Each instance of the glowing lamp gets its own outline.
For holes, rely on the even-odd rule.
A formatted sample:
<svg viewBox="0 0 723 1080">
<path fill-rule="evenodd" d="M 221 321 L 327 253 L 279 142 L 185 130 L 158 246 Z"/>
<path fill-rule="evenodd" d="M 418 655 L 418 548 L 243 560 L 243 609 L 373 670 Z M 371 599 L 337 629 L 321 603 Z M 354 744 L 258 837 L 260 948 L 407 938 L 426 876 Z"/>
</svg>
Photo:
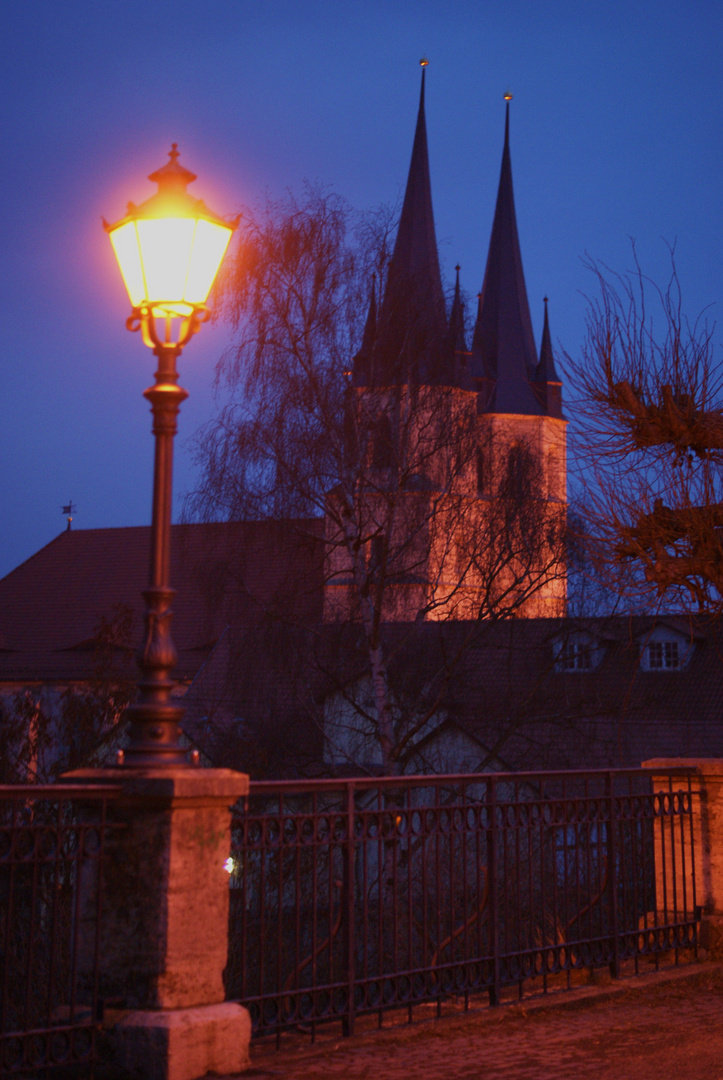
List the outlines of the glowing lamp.
<svg viewBox="0 0 723 1080">
<path fill-rule="evenodd" d="M 204 312 L 207 299 L 236 224 L 225 221 L 211 211 L 202 200 L 193 198 L 185 188 L 196 179 L 196 175 L 179 164 L 177 145 L 173 144 L 166 164 L 148 177 L 158 185 L 158 191 L 139 206 L 129 203 L 127 215 L 113 225 L 105 223 L 136 318 L 145 314 L 157 318 L 180 317 L 186 319 Z"/>
</svg>

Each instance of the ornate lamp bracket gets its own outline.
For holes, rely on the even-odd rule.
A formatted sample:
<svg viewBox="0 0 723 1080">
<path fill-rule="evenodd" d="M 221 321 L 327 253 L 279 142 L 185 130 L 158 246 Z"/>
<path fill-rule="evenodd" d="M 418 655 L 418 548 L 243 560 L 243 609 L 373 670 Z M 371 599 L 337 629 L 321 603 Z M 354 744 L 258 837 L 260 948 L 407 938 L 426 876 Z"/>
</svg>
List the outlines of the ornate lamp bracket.
<svg viewBox="0 0 723 1080">
<path fill-rule="evenodd" d="M 144 344 L 155 351 L 159 349 L 172 349 L 178 355 L 202 324 L 210 320 L 211 312 L 207 305 L 195 305 L 187 315 L 182 316 L 177 340 L 173 341 L 173 323 L 179 316 L 173 313 L 155 314 L 152 306 L 144 304 L 134 308 L 126 321 L 126 328 L 132 332 L 141 331 Z M 159 323 L 163 325 L 164 330 L 163 337 L 158 333 Z"/>
</svg>

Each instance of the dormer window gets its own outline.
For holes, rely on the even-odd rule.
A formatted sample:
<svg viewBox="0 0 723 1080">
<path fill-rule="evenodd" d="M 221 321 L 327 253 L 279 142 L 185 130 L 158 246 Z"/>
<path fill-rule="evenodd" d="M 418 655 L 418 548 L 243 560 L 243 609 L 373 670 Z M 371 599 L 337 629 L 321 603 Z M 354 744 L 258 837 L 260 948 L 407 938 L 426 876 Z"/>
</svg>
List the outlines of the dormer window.
<svg viewBox="0 0 723 1080">
<path fill-rule="evenodd" d="M 654 672 L 673 671 L 683 670 L 688 666 L 694 650 L 694 644 L 688 637 L 669 626 L 657 626 L 653 630 L 639 638 L 640 650 L 640 665 L 642 670 Z"/>
<path fill-rule="evenodd" d="M 578 640 L 572 640 L 564 643 L 560 653 L 559 660 L 560 665 L 563 670 L 589 670 L 592 666 L 592 662 L 591 647 L 589 643 Z"/>
<path fill-rule="evenodd" d="M 647 648 L 648 652 L 648 665 L 651 670 L 670 669 L 676 669 L 680 666 L 679 645 L 678 641 L 656 641 L 648 644 Z"/>
<path fill-rule="evenodd" d="M 599 641 L 586 631 L 573 630 L 560 639 L 554 644 L 555 670 L 562 672 L 571 672 L 590 671 L 597 667 L 603 658 L 604 650 Z"/>
</svg>

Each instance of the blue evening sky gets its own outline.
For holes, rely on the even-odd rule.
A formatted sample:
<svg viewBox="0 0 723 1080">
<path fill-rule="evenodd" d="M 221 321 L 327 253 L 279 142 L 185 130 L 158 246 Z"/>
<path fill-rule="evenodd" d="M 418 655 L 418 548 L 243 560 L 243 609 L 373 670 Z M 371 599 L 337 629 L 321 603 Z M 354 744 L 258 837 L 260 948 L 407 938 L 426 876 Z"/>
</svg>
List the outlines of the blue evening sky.
<svg viewBox="0 0 723 1080">
<path fill-rule="evenodd" d="M 522 254 L 538 344 L 545 293 L 549 295 L 552 338 L 573 353 L 584 335 L 584 292 L 592 287 L 579 261 L 586 251 L 618 269 L 630 268 L 630 237 L 635 238 L 644 270 L 663 280 L 669 264 L 664 241 L 675 242 L 686 307 L 694 315 L 707 305 L 716 319 L 723 290 L 723 7 L 718 0 L 384 0 L 204 0 L 5 0 L 0 48 L 1 139 L 0 198 L 3 327 L 0 339 L 0 575 L 7 572 L 63 530 L 62 503 L 77 503 L 77 528 L 149 523 L 152 449 L 148 408 L 140 393 L 152 380 L 152 354 L 123 327 L 129 306 L 100 218 L 120 218 L 129 198 L 139 202 L 155 189 L 144 177 L 164 162 L 171 142 L 179 142 L 182 162 L 200 176 L 192 190 L 221 214 L 300 186 L 305 178 L 327 183 L 361 209 L 397 199 L 406 178 L 418 98 L 420 56 L 428 54 L 427 115 L 434 204 L 443 271 L 448 281 L 460 261 L 464 288 L 473 296 L 481 286 L 500 164 L 506 88 L 512 90 L 512 161 Z M 181 382 L 192 394 L 181 411 L 176 473 L 176 507 L 194 480 L 187 439 L 213 412 L 212 371 L 226 341 L 223 326 L 206 326 L 181 358 Z"/>
</svg>

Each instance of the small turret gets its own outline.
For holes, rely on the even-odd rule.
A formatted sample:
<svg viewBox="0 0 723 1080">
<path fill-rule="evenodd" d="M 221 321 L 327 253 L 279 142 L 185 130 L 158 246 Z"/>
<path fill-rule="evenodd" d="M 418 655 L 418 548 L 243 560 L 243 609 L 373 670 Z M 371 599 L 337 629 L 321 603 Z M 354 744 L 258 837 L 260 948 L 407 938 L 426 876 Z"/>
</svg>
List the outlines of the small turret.
<svg viewBox="0 0 723 1080">
<path fill-rule="evenodd" d="M 460 267 L 458 263 L 455 269 L 456 275 L 454 295 L 449 319 L 447 352 L 448 358 L 451 358 L 454 384 L 466 389 L 472 389 L 471 379 L 469 375 L 468 362 L 469 355 L 465 336 L 464 317 L 464 306 L 461 298 L 460 281 Z"/>
<path fill-rule="evenodd" d="M 371 368 L 376 339 L 377 325 L 376 281 L 373 276 L 371 288 L 368 312 L 360 348 L 354 358 L 353 365 L 353 376 L 352 381 L 355 386 L 366 386 L 370 384 L 372 375 Z"/>
<path fill-rule="evenodd" d="M 539 400 L 546 415 L 557 418 L 562 420 L 562 384 L 556 371 L 549 328 L 548 311 L 548 298 L 544 296 L 544 324 L 540 352 L 540 358 L 536 369 L 535 380 Z"/>
</svg>

